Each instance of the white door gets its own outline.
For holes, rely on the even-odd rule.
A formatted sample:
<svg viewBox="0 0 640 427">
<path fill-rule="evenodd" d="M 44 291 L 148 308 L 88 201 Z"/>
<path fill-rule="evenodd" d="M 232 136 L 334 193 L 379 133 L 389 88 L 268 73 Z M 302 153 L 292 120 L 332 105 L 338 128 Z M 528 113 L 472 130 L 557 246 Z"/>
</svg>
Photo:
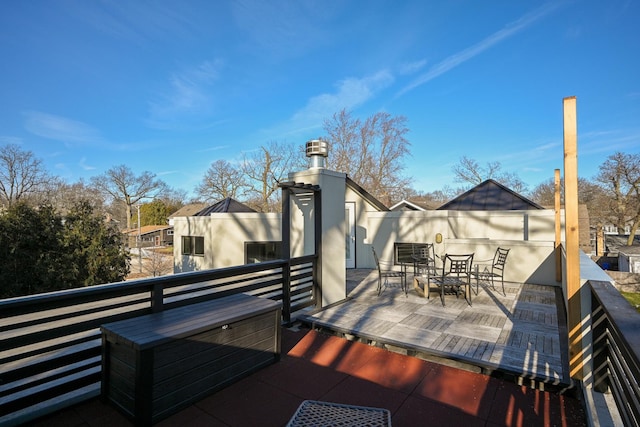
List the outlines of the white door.
<svg viewBox="0 0 640 427">
<path fill-rule="evenodd" d="M 345 205 L 345 213 L 346 231 L 345 235 L 346 251 L 346 268 L 355 268 L 356 264 L 355 259 L 355 246 L 356 242 L 355 229 L 356 231 L 355 222 L 355 202 L 346 202 Z"/>
</svg>

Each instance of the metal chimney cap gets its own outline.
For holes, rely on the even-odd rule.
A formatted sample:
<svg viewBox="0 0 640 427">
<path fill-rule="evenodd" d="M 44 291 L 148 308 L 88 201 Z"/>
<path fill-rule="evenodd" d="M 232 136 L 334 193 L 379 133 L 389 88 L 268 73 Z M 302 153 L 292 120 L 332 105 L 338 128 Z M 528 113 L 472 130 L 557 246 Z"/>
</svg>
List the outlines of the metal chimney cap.
<svg viewBox="0 0 640 427">
<path fill-rule="evenodd" d="M 314 139 L 316 140 L 311 140 L 306 143 L 306 156 L 308 157 L 317 156 L 328 157 L 329 143 L 325 141 L 318 139 Z"/>
</svg>

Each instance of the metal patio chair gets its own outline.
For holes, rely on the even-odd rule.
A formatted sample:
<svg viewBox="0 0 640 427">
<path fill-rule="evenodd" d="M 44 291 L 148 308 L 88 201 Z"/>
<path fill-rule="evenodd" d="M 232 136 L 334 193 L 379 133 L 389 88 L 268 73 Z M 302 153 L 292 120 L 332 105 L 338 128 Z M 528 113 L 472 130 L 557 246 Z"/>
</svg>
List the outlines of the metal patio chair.
<svg viewBox="0 0 640 427">
<path fill-rule="evenodd" d="M 433 244 L 425 244 L 419 246 L 416 251 L 412 256 L 414 263 L 414 279 L 413 281 L 415 290 L 420 294 L 429 298 L 430 294 L 430 283 L 432 279 L 438 275 L 435 253 Z"/>
<path fill-rule="evenodd" d="M 455 255 L 451 254 L 446 254 L 442 257 L 443 263 L 442 275 L 434 277 L 433 282 L 440 288 L 441 300 L 444 307 L 445 301 L 444 296 L 447 288 L 456 293 L 457 299 L 461 291 L 465 293 L 465 298 L 470 305 L 472 305 L 471 298 L 471 274 L 474 254 Z"/>
<path fill-rule="evenodd" d="M 493 289 L 496 290 L 495 285 L 495 281 L 498 277 L 501 282 L 503 296 L 506 296 L 504 285 L 504 270 L 508 254 L 511 249 L 507 249 L 498 247 L 495 253 L 491 264 L 484 264 L 481 262 L 475 266 L 474 271 L 472 271 L 472 276 L 476 277 L 476 296 L 478 293 L 480 280 L 491 283 Z"/>
<path fill-rule="evenodd" d="M 389 286 L 389 278 L 399 278 L 401 283 L 400 284 L 401 288 L 407 297 L 406 275 L 406 271 L 404 265 L 401 271 L 390 269 L 392 268 L 384 268 L 380 265 L 391 265 L 391 262 L 380 261 L 374 247 L 372 247 L 373 254 L 378 272 L 378 283 L 377 290 L 378 296 L 382 293 L 383 287 Z"/>
</svg>

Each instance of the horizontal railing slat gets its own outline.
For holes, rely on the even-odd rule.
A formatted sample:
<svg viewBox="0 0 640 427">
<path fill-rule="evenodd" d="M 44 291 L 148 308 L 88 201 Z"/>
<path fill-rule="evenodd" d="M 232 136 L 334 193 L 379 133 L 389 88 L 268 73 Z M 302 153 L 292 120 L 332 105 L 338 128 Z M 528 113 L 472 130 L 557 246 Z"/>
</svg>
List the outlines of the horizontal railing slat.
<svg viewBox="0 0 640 427">
<path fill-rule="evenodd" d="M 594 360 L 605 360 L 594 367 L 594 384 L 599 389 L 607 385 L 613 396 L 620 414 L 627 426 L 640 426 L 640 318 L 635 311 L 609 282 L 590 281 L 592 297 Z"/>
<path fill-rule="evenodd" d="M 289 320 L 292 311 L 314 305 L 314 266 L 317 256 L 310 255 L 304 257 L 165 276 L 89 287 L 9 299 L 0 301 L 0 403 L 0 424 L 22 422 L 47 412 L 47 408 L 58 409 L 64 406 L 66 401 L 75 403 L 80 399 L 97 395 L 101 376 L 101 348 L 100 325 L 157 311 L 224 297 L 238 293 L 246 293 L 283 302 L 283 317 Z M 291 291 L 291 301 L 284 301 L 285 288 Z"/>
</svg>

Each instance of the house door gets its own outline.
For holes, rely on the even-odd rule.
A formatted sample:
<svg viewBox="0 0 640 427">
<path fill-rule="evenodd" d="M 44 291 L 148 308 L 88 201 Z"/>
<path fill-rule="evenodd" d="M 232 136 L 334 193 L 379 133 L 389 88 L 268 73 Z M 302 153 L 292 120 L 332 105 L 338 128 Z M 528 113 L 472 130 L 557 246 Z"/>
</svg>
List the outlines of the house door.
<svg viewBox="0 0 640 427">
<path fill-rule="evenodd" d="M 355 268 L 356 264 L 355 259 L 355 248 L 356 240 L 355 229 L 356 231 L 355 222 L 355 202 L 346 202 L 345 205 L 345 216 L 346 230 L 345 234 L 346 252 L 346 268 Z"/>
</svg>

